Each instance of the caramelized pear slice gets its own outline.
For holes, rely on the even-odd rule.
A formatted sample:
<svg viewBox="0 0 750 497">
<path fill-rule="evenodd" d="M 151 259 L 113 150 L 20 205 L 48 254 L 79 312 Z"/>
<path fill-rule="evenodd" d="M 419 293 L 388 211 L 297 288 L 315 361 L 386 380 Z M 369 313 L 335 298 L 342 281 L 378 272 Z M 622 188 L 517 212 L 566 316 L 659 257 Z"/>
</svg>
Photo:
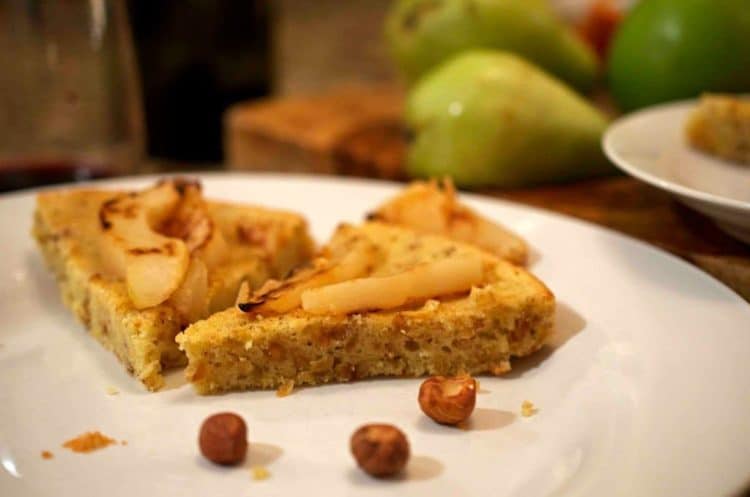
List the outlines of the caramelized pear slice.
<svg viewBox="0 0 750 497">
<path fill-rule="evenodd" d="M 478 255 L 452 258 L 417 265 L 406 271 L 389 276 L 360 278 L 304 291 L 301 296 L 302 307 L 305 311 L 315 314 L 345 314 L 362 311 L 391 309 L 437 297 L 469 291 L 474 286 L 481 284 L 483 280 L 482 258 Z"/>
<path fill-rule="evenodd" d="M 191 323 L 208 316 L 208 293 L 209 285 L 208 270 L 205 263 L 200 259 L 195 257 L 191 257 L 187 271 L 181 284 L 171 296 L 169 300 L 180 314 L 186 323 Z"/>
<path fill-rule="evenodd" d="M 103 235 L 102 254 L 111 271 L 116 275 L 125 278 L 129 296 L 137 310 L 163 303 L 180 286 L 189 265 L 189 253 L 184 241 L 160 234 L 153 227 L 161 225 L 173 212 L 179 203 L 181 196 L 173 183 L 163 182 L 155 187 L 136 194 L 122 194 L 103 204 L 99 213 Z"/>
<path fill-rule="evenodd" d="M 185 243 L 191 255 L 201 258 L 209 269 L 216 267 L 225 261 L 228 256 L 228 246 L 220 230 L 216 228 L 214 222 L 209 214 L 207 203 L 203 198 L 200 183 L 181 180 L 175 180 L 177 188 L 181 194 L 181 198 L 175 210 L 163 224 L 160 229 L 164 235 L 182 239 Z"/>
<path fill-rule="evenodd" d="M 364 276 L 372 270 L 378 255 L 377 247 L 365 237 L 355 237 L 347 246 L 348 250 L 330 254 L 332 258 L 320 257 L 316 259 L 308 266 L 302 268 L 283 281 L 271 280 L 264 285 L 248 300 L 237 305 L 242 311 L 263 315 L 285 313 L 300 307 L 302 294 L 307 290 Z"/>
<path fill-rule="evenodd" d="M 441 189 L 436 181 L 424 182 L 415 182 L 400 194 L 391 199 L 370 215 L 370 219 L 405 226 L 420 232 L 440 235 L 459 241 L 475 245 L 492 254 L 517 264 L 525 264 L 529 250 L 524 240 L 502 226 L 485 218 L 458 201 L 452 182 L 446 178 Z"/>
</svg>

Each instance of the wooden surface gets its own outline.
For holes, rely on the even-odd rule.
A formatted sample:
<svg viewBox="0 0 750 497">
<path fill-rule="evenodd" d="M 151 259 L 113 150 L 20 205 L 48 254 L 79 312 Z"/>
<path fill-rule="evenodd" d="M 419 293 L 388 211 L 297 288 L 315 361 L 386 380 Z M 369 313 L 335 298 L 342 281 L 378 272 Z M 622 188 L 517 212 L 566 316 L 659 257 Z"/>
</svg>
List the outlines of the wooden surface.
<svg viewBox="0 0 750 497">
<path fill-rule="evenodd" d="M 318 95 L 294 97 L 240 105 L 230 111 L 225 120 L 225 153 L 229 167 L 235 169 L 299 171 L 362 176 L 392 179 L 405 179 L 402 169 L 406 149 L 405 136 L 400 123 L 402 94 L 398 89 L 358 87 Z M 667 250 L 701 267 L 724 282 L 750 302 L 750 248 L 724 234 L 706 218 L 674 201 L 669 195 L 629 177 L 618 176 L 603 179 L 509 191 L 485 190 L 481 193 L 562 213 L 613 229 Z"/>
<path fill-rule="evenodd" d="M 224 152 L 226 164 L 235 169 L 256 169 L 295 172 L 315 172 L 337 174 L 353 174 L 395 179 L 400 176 L 404 149 L 400 119 L 402 104 L 401 92 L 388 87 L 349 87 L 318 95 L 288 97 L 236 105 L 227 112 L 224 121 Z"/>
</svg>

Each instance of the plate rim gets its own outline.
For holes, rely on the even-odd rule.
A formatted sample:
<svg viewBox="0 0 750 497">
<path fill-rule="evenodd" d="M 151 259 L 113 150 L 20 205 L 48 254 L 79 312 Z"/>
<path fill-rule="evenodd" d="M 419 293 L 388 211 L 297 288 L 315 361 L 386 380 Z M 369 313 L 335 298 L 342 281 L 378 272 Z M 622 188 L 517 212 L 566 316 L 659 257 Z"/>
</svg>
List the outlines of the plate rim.
<svg viewBox="0 0 750 497">
<path fill-rule="evenodd" d="M 667 251 L 633 237 L 599 225 L 567 215 L 544 209 L 486 195 L 463 192 L 466 198 L 488 204 L 494 204 L 499 207 L 508 207 L 540 215 L 557 222 L 570 223 L 569 227 L 576 226 L 597 232 L 612 235 L 619 241 L 652 257 L 672 259 L 683 272 L 692 271 L 701 274 L 702 286 L 713 285 L 712 294 L 723 295 L 723 299 L 734 308 L 739 304 L 743 306 L 740 315 L 745 316 L 750 315 L 750 307 L 734 292 L 725 285 L 697 267 Z M 353 184 L 368 187 L 376 187 L 397 188 L 399 183 L 383 181 L 373 181 L 357 178 L 342 178 L 331 176 L 269 174 L 262 175 L 253 173 L 229 173 L 214 172 L 209 174 L 194 172 L 193 175 L 202 178 L 223 181 L 235 178 L 247 181 L 260 176 L 280 183 L 288 177 L 300 181 L 324 182 L 333 185 Z M 128 181 L 151 181 L 155 176 L 143 176 L 127 177 L 106 180 L 112 185 L 122 184 Z M 13 200 L 25 202 L 33 201 L 34 191 L 26 191 L 25 194 Z M 0 204 L 0 209 L 9 207 Z M 384 493 L 389 491 L 381 487 Z"/>
<path fill-rule="evenodd" d="M 684 186 L 652 173 L 646 171 L 621 156 L 614 142 L 614 135 L 625 126 L 637 119 L 642 118 L 646 115 L 659 112 L 671 111 L 697 104 L 698 99 L 688 99 L 651 106 L 625 115 L 618 118 L 609 125 L 602 138 L 602 147 L 605 154 L 612 163 L 622 171 L 646 183 L 675 195 L 723 208 L 741 211 L 750 214 L 750 202 L 745 202 L 738 200 Z"/>
</svg>

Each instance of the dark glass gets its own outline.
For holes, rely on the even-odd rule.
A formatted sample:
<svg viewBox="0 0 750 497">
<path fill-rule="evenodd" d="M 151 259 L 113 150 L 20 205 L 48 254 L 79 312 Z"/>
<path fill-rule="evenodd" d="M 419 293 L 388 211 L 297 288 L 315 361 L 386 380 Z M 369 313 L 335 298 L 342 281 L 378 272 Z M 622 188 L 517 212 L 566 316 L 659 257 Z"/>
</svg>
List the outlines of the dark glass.
<svg viewBox="0 0 750 497">
<path fill-rule="evenodd" d="M 62 2 L 58 0 L 0 0 L 0 191 L 60 182 L 132 173 L 143 155 L 142 116 L 126 8 L 123 0 L 100 0 L 85 2 Z"/>
<path fill-rule="evenodd" d="M 69 159 L 45 159 L 26 158 L 12 160 L 4 159 L 0 161 L 0 192 L 38 186 L 109 177 L 116 174 L 111 163 Z"/>
<path fill-rule="evenodd" d="M 266 0 L 194 0 L 174 1 L 130 0 L 129 6 L 140 70 L 145 105 L 149 152 L 151 156 L 182 161 L 221 162 L 222 139 L 221 134 L 223 112 L 234 102 L 268 95 L 271 87 L 271 14 L 269 4 Z"/>
</svg>

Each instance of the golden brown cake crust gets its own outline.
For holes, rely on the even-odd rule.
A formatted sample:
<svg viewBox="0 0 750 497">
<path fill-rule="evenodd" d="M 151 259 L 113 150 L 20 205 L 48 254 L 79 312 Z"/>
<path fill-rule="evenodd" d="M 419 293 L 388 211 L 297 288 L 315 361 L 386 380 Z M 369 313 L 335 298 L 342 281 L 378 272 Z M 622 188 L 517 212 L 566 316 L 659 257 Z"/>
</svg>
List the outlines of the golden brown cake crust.
<svg viewBox="0 0 750 497">
<path fill-rule="evenodd" d="M 101 344 L 114 353 L 127 369 L 151 391 L 163 386 L 162 370 L 186 364 L 185 356 L 174 343 L 174 336 L 189 323 L 167 302 L 140 311 L 133 306 L 123 280 L 108 273 L 99 249 L 100 228 L 99 207 L 120 192 L 95 190 L 71 190 L 41 193 L 38 197 L 34 221 L 33 234 L 49 267 L 54 272 L 63 301 Z M 242 280 L 247 280 L 255 287 L 270 277 L 283 274 L 307 258 L 312 250 L 304 219 L 294 214 L 220 203 L 208 203 L 211 214 L 221 230 L 229 235 L 233 256 L 211 274 L 209 291 L 210 311 L 220 310 L 233 303 L 237 288 Z M 237 233 L 253 229 L 259 233 L 254 240 L 239 239 Z"/>
<path fill-rule="evenodd" d="M 314 315 L 299 309 L 279 316 L 257 316 L 232 308 L 195 323 L 176 338 L 190 362 L 186 374 L 201 394 L 237 389 L 274 388 L 293 382 L 298 385 L 313 385 L 378 376 L 419 376 L 427 374 L 487 373 L 501 374 L 510 370 L 510 357 L 530 354 L 542 346 L 551 330 L 555 305 L 554 296 L 542 283 L 525 270 L 466 245 L 435 236 L 417 234 L 413 231 L 380 223 L 368 223 L 356 229 L 382 248 L 383 256 L 373 275 L 386 275 L 395 273 L 417 263 L 465 254 L 482 254 L 488 283 L 472 289 L 469 294 L 431 299 L 417 305 L 385 311 L 364 312 L 347 315 Z"/>
</svg>

